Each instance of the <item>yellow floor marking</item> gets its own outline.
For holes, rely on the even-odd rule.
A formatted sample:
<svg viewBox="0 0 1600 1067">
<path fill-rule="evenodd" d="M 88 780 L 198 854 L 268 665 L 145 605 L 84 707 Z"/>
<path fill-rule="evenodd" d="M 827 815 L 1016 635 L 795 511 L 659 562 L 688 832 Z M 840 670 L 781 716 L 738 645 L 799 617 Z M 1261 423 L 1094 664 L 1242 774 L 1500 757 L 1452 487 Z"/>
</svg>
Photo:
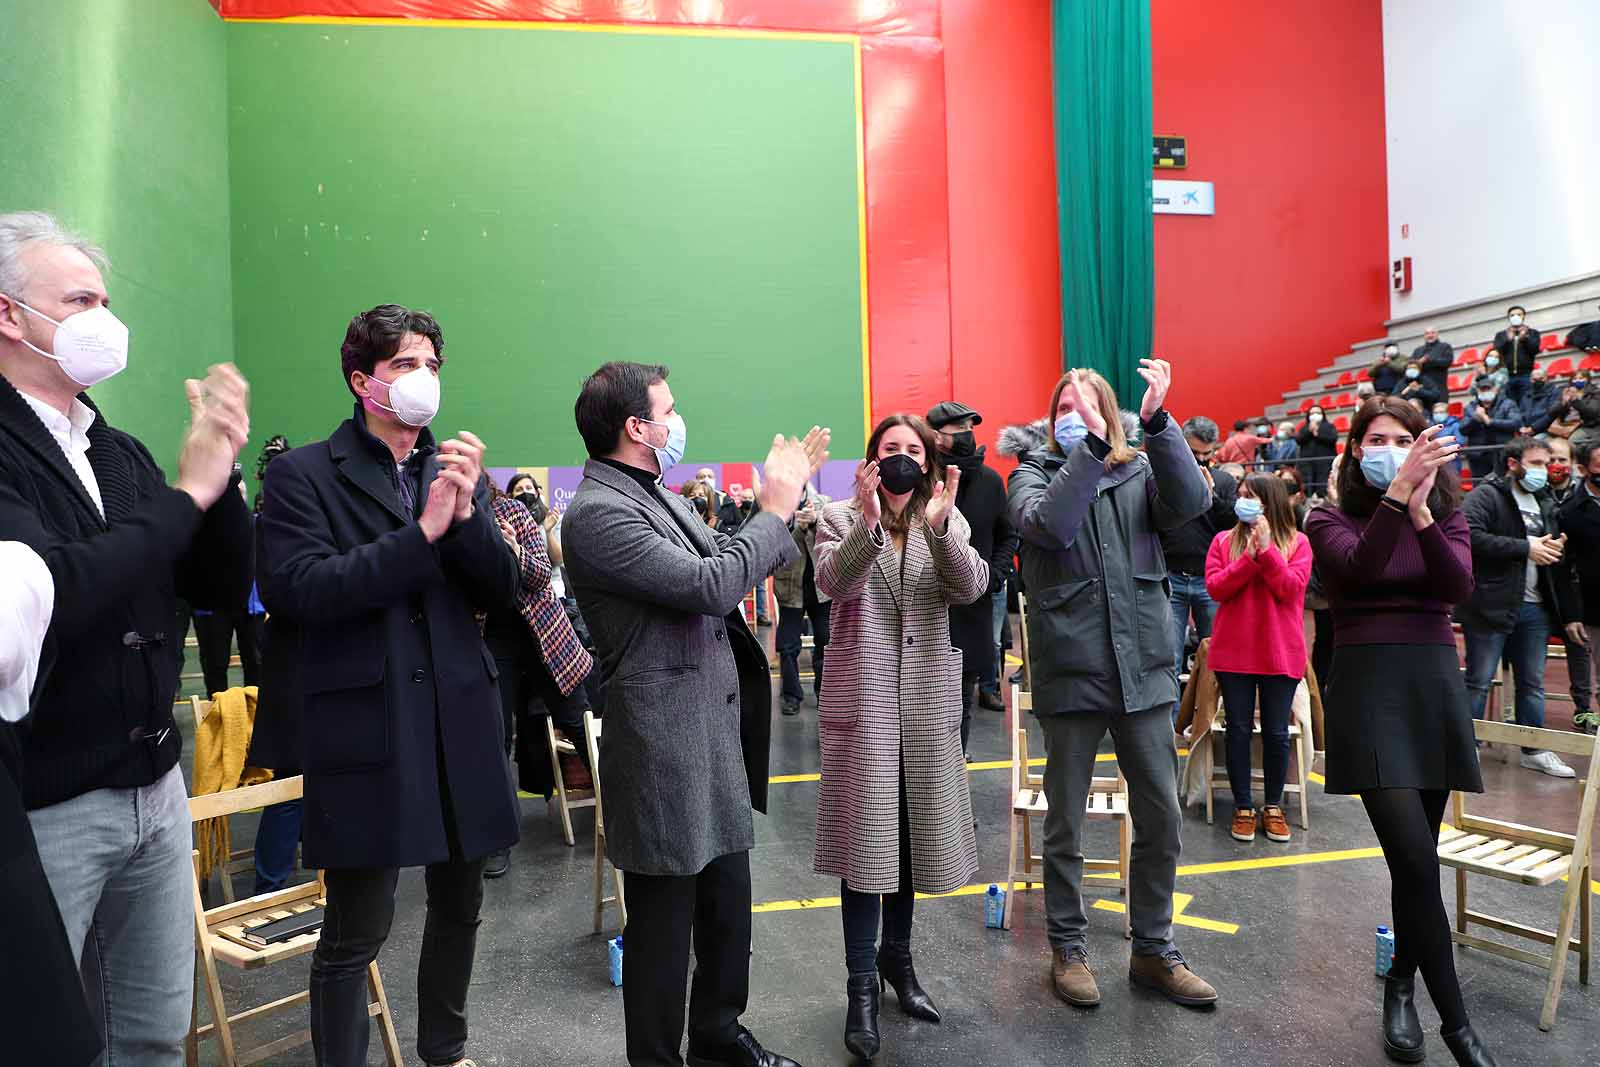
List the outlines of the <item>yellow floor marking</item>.
<svg viewBox="0 0 1600 1067">
<path fill-rule="evenodd" d="M 1185 910 L 1193 898 L 1192 894 L 1175 892 L 1173 899 L 1173 923 L 1230 935 L 1236 935 L 1240 928 L 1238 924 L 1185 915 Z M 1092 904 L 1095 909 L 1123 914 L 1125 907 L 1120 901 L 1101 899 Z"/>
</svg>

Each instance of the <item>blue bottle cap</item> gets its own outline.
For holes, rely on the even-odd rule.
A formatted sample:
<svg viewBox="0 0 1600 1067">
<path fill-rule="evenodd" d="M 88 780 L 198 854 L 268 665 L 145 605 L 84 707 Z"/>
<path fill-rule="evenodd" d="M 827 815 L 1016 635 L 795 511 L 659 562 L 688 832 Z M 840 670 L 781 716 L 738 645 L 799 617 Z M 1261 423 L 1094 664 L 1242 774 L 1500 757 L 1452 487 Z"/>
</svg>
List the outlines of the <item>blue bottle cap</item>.
<svg viewBox="0 0 1600 1067">
<path fill-rule="evenodd" d="M 996 884 L 991 884 L 988 889 L 988 895 L 995 896 L 999 894 L 999 888 Z"/>
<path fill-rule="evenodd" d="M 1389 932 L 1388 927 L 1384 925 L 1379 925 L 1377 928 L 1377 932 L 1380 934 L 1385 934 Z"/>
</svg>

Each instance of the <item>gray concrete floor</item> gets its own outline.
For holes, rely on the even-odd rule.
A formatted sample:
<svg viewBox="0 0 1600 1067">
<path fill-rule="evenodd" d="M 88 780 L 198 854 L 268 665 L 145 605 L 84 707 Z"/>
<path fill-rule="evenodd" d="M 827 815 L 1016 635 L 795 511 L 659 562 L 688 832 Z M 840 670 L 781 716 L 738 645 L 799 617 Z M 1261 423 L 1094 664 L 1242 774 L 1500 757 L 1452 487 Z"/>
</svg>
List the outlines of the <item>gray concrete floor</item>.
<svg viewBox="0 0 1600 1067">
<path fill-rule="evenodd" d="M 1040 889 L 1019 893 L 1012 931 L 986 930 L 978 894 L 919 901 L 914 942 L 919 975 L 944 1012 L 942 1026 L 914 1022 L 898 1012 L 892 992 L 885 994 L 879 1064 L 924 1067 L 1090 1063 L 1098 1065 L 1369 1065 L 1385 1063 L 1379 1031 L 1381 984 L 1373 975 L 1374 929 L 1390 917 L 1388 877 L 1359 801 L 1312 788 L 1312 829 L 1287 845 L 1236 843 L 1229 837 L 1222 793 L 1214 826 L 1189 811 L 1177 890 L 1193 896 L 1185 914 L 1238 926 L 1236 934 L 1179 925 L 1177 937 L 1195 969 L 1218 986 L 1222 1000 L 1216 1011 L 1189 1011 L 1128 985 L 1120 915 L 1092 909 L 1090 945 L 1105 1001 L 1092 1013 L 1072 1009 L 1052 997 Z M 522 839 L 507 877 L 488 883 L 470 1006 L 472 1037 L 468 1051 L 478 1064 L 529 1067 L 625 1063 L 621 991 L 608 985 L 605 937 L 615 935 L 613 912 L 605 936 L 591 934 L 592 818 L 588 810 L 574 814 L 578 845 L 569 849 L 543 799 L 524 798 Z M 748 1025 L 765 1044 L 811 1067 L 850 1063 L 842 1045 L 844 967 L 839 909 L 826 905 L 756 914 Z M 1545 982 L 1541 969 L 1460 949 L 1456 960 L 1473 1021 L 1504 1065 L 1600 1064 L 1600 996 L 1577 980 L 1577 956 L 1570 958 L 1556 1029 L 1547 1035 L 1536 1028 Z M 756 819 L 758 844 L 751 860 L 756 905 L 838 896 L 838 883 L 810 872 L 817 784 L 773 784 L 770 816 Z M 425 901 L 420 870 L 401 877 L 394 929 L 380 961 L 408 1064 L 416 1064 L 415 970 Z M 1486 812 L 1568 830 L 1576 821 L 1578 789 L 1490 757 L 1485 758 Z M 1005 769 L 979 769 L 971 777 L 983 883 L 1004 880 L 1010 777 Z M 1552 929 L 1562 885 L 1529 891 L 1488 879 L 1472 880 L 1473 906 Z M 772 774 L 805 774 L 818 768 L 816 708 L 809 699 L 796 719 L 778 716 L 774 699 Z M 297 959 L 265 972 L 221 976 L 232 1010 L 304 989 L 309 959 Z M 979 710 L 970 748 L 976 762 L 1009 760 L 1005 715 Z M 1430 1002 L 1418 989 L 1432 1063 L 1450 1062 Z M 1289 866 L 1206 872 L 1204 865 L 1265 858 L 1293 859 Z M 302 1016 L 245 1031 L 264 1039 L 306 1025 Z M 235 847 L 249 845 L 255 819 L 235 819 Z M 1090 840 L 1114 854 L 1108 825 L 1091 823 Z M 310 1064 L 310 1047 L 264 1061 L 270 1064 Z M 1552 704 L 1548 726 L 1567 726 L 1571 705 Z M 1563 689 L 1562 665 L 1552 662 L 1551 692 Z M 1453 908 L 1454 879 L 1444 876 L 1444 902 Z M 370 1063 L 383 1062 L 375 1033 Z M 200 1062 L 219 1062 L 209 1046 Z"/>
</svg>

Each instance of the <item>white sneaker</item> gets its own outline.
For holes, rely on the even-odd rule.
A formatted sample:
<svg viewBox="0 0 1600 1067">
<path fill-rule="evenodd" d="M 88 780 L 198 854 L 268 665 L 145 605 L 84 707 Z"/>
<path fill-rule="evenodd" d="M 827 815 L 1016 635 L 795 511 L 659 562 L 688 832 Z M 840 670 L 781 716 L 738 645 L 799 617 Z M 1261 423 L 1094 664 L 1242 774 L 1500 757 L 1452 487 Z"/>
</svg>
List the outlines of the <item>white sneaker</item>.
<svg viewBox="0 0 1600 1067">
<path fill-rule="evenodd" d="M 1533 753 L 1521 755 L 1520 765 L 1524 768 L 1531 769 L 1558 778 L 1576 778 L 1576 772 L 1547 749 Z"/>
</svg>

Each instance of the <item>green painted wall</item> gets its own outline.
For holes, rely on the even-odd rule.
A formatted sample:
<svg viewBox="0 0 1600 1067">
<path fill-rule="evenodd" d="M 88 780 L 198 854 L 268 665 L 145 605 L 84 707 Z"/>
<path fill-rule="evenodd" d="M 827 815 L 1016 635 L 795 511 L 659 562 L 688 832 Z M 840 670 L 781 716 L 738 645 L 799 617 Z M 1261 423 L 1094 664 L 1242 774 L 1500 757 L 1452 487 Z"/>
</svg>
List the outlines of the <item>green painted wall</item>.
<svg viewBox="0 0 1600 1067">
<path fill-rule="evenodd" d="M 114 310 L 131 327 L 130 369 L 92 391 L 111 422 L 139 436 L 171 472 L 188 415 L 181 378 L 200 375 L 209 363 L 233 358 L 233 325 L 229 251 L 225 25 L 205 0 L 22 0 L 5 4 L 0 31 L 0 211 L 39 209 L 53 212 L 103 246 L 113 262 L 107 281 Z"/>
<path fill-rule="evenodd" d="M 854 53 L 848 42 L 475 28 L 231 24 L 227 28 L 235 338 L 241 364 L 254 383 L 256 435 L 284 432 L 296 443 L 326 435 L 350 410 L 337 352 L 349 316 L 383 301 L 424 307 L 439 317 L 447 340 L 440 432 L 471 428 L 486 438 L 494 465 L 570 464 L 583 457 L 571 410 L 581 378 L 609 357 L 665 361 L 689 429 L 689 460 L 760 460 L 772 433 L 830 421 L 837 455 L 860 454 L 863 410 Z"/>
</svg>

